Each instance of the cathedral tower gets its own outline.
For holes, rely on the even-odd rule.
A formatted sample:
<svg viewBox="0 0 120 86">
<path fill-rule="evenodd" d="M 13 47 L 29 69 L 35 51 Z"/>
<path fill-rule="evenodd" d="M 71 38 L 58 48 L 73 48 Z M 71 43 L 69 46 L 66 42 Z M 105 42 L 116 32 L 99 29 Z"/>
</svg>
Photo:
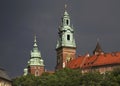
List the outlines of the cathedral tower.
<svg viewBox="0 0 120 86">
<path fill-rule="evenodd" d="M 24 75 L 31 74 L 35 75 L 36 76 L 40 76 L 44 71 L 44 63 L 41 57 L 41 54 L 39 50 L 38 49 L 36 38 L 36 36 L 34 37 L 34 41 L 33 50 L 31 52 L 31 56 L 29 62 L 28 60 L 28 64 L 27 68 L 24 69 Z"/>
<path fill-rule="evenodd" d="M 57 62 L 56 69 L 58 69 L 65 68 L 67 64 L 67 62 L 68 62 L 76 57 L 76 45 L 74 37 L 74 31 L 73 27 L 71 27 L 70 21 L 70 17 L 66 9 L 66 5 L 65 8 L 64 14 L 62 18 L 62 23 L 60 27 L 59 28 L 59 33 L 58 31 L 59 37 L 57 43 L 56 49 L 57 55 Z"/>
</svg>

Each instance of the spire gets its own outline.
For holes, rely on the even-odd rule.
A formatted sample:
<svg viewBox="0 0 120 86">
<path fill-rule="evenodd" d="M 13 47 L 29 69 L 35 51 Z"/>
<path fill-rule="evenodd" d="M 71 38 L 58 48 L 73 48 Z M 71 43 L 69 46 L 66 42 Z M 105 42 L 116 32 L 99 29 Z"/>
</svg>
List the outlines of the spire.
<svg viewBox="0 0 120 86">
<path fill-rule="evenodd" d="M 64 17 L 68 17 L 69 19 L 69 15 L 67 11 L 67 4 L 65 4 L 65 8 L 63 9 L 65 9 L 64 13 Z"/>
<path fill-rule="evenodd" d="M 95 50 L 93 52 L 94 55 L 104 54 L 103 53 L 102 49 L 99 43 L 99 37 L 97 40 L 97 44 Z"/>
<path fill-rule="evenodd" d="M 37 47 L 37 45 L 36 34 L 34 37 L 34 45 L 32 46 Z"/>
<path fill-rule="evenodd" d="M 31 52 L 31 58 L 29 62 L 29 65 L 44 65 L 41 55 L 41 54 L 38 48 L 37 43 L 37 39 L 35 34 L 34 39 L 34 43 L 33 48 Z"/>
<path fill-rule="evenodd" d="M 67 12 L 67 4 L 65 4 L 64 9 L 65 10 L 64 15 L 69 15 Z"/>
<path fill-rule="evenodd" d="M 37 76 L 41 75 L 44 71 L 44 61 L 41 56 L 41 54 L 38 48 L 36 34 L 34 37 L 33 49 L 31 51 L 30 59 L 29 59 L 27 67 L 24 69 L 24 75 L 26 75 L 30 73 L 31 74 L 35 74 L 33 75 Z M 33 67 L 34 65 L 34 69 Z"/>
<path fill-rule="evenodd" d="M 31 58 L 34 57 L 41 57 L 41 54 L 39 50 L 38 49 L 37 41 L 36 36 L 35 34 L 34 39 L 33 50 L 31 52 Z"/>
<path fill-rule="evenodd" d="M 70 26 L 70 19 L 69 15 L 67 11 L 67 4 L 65 4 L 65 9 L 64 14 L 62 20 L 62 24 L 63 28 L 65 26 Z"/>
</svg>

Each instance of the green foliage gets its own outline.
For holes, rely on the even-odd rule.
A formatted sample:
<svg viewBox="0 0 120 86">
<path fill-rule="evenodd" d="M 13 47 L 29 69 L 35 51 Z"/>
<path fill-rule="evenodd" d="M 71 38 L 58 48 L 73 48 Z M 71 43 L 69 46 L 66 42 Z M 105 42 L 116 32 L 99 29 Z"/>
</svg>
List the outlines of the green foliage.
<svg viewBox="0 0 120 86">
<path fill-rule="evenodd" d="M 59 80 L 58 85 L 59 86 L 78 86 L 80 82 L 80 77 L 81 75 L 80 70 L 74 70 L 66 68 L 61 70 L 60 70 L 55 73 L 55 74 L 58 78 L 58 82 Z"/>
<path fill-rule="evenodd" d="M 16 79 L 13 79 L 13 86 L 38 86 L 39 82 L 40 81 L 38 81 L 40 77 L 35 77 L 34 75 L 30 75 L 30 74 L 26 76 L 17 77 Z"/>
<path fill-rule="evenodd" d="M 83 74 L 80 81 L 81 82 L 80 85 L 87 86 L 102 86 L 100 85 L 103 79 L 103 77 L 100 73 L 96 72 L 91 72 L 89 73 Z"/>
<path fill-rule="evenodd" d="M 120 86 L 120 69 L 117 69 L 112 72 L 108 72 L 104 74 L 100 74 L 99 72 L 91 72 L 83 74 L 81 74 L 80 70 L 74 70 L 66 68 L 65 69 L 59 70 L 54 73 L 55 74 L 43 73 L 42 76 L 38 77 L 33 76 L 35 75 L 30 75 L 18 77 L 14 79 L 13 80 L 13 86 Z"/>
</svg>

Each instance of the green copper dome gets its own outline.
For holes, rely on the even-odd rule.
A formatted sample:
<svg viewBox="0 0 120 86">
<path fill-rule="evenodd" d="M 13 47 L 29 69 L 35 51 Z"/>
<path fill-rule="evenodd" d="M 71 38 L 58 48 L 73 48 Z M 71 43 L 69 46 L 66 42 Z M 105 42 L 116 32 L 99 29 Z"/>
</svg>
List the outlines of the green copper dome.
<svg viewBox="0 0 120 86">
<path fill-rule="evenodd" d="M 32 66 L 44 66 L 44 62 L 42 58 L 41 59 L 41 54 L 38 48 L 37 42 L 36 39 L 36 35 L 34 38 L 33 50 L 32 48 L 30 59 L 28 62 L 28 63 L 27 67 Z M 24 75 L 27 75 L 28 73 L 28 68 L 25 68 L 24 71 Z"/>
<path fill-rule="evenodd" d="M 31 58 L 32 58 L 36 57 L 34 58 L 38 57 L 41 58 L 41 54 L 39 50 L 38 49 L 36 38 L 36 37 L 35 35 L 34 41 L 33 50 L 31 52 Z"/>
<path fill-rule="evenodd" d="M 44 66 L 43 59 L 42 61 L 40 50 L 39 52 L 36 39 L 36 35 L 34 38 L 34 42 L 33 49 L 31 52 L 31 57 L 29 61 L 28 62 L 29 65 L 39 65 Z"/>
</svg>

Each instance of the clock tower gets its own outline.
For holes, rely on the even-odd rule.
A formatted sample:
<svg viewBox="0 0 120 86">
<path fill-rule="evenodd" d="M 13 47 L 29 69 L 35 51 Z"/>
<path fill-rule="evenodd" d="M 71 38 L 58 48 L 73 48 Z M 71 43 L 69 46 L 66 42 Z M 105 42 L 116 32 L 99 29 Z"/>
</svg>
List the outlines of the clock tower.
<svg viewBox="0 0 120 86">
<path fill-rule="evenodd" d="M 57 43 L 56 49 L 57 55 L 57 61 L 56 70 L 60 69 L 65 68 L 68 62 L 76 57 L 76 45 L 74 37 L 74 30 L 72 25 L 71 27 L 70 21 L 70 17 L 66 9 L 66 5 L 65 4 L 65 9 L 62 19 L 62 23 L 60 27 L 59 28 L 59 32 L 58 33 L 59 37 Z"/>
</svg>

